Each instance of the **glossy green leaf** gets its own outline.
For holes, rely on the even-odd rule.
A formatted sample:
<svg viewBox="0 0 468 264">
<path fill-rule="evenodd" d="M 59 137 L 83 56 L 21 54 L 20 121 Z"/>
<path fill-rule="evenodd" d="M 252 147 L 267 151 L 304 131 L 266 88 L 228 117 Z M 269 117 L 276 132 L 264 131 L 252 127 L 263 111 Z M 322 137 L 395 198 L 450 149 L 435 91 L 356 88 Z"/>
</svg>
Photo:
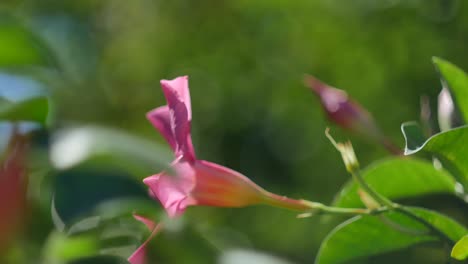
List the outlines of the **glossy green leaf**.
<svg viewBox="0 0 468 264">
<path fill-rule="evenodd" d="M 449 62 L 439 58 L 433 57 L 433 62 L 440 73 L 443 86 L 449 87 L 449 88 L 455 99 L 456 104 L 460 110 L 461 113 L 466 123 L 468 120 L 468 78 L 467 74 L 456 66 Z"/>
<path fill-rule="evenodd" d="M 396 157 L 381 161 L 376 162 L 361 172 L 362 176 L 370 186 L 386 197 L 393 199 L 398 199 L 422 196 L 423 195 L 443 193 L 451 194 L 455 194 L 455 181 L 449 173 L 442 169 L 435 169 L 431 163 L 423 160 Z M 340 207 L 358 207 L 363 206 L 358 194 L 358 186 L 355 181 L 350 180 L 342 189 L 337 196 L 333 204 Z"/>
<path fill-rule="evenodd" d="M 401 125 L 401 129 L 405 139 L 405 143 L 406 143 L 405 149 L 415 149 L 423 145 L 427 138 L 424 135 L 424 133 L 421 127 L 417 122 L 412 121 L 410 122 L 406 122 Z"/>
<path fill-rule="evenodd" d="M 423 242 L 438 241 L 437 237 L 429 235 L 416 235 L 394 229 L 382 221 L 379 217 L 373 216 L 357 216 L 343 223 L 334 229 L 327 237 L 322 244 L 316 260 L 316 264 L 327 264 L 344 263 L 353 259 L 375 255 L 409 247 Z M 450 218 L 430 210 L 418 208 L 411 208 L 410 210 L 435 226 L 449 237 L 454 243 L 467 233 L 467 229 Z M 390 212 L 384 215 L 388 219 L 401 226 L 417 230 L 426 230 L 422 225 L 409 217 L 396 212 Z"/>
<path fill-rule="evenodd" d="M 8 121 L 30 121 L 37 122 L 45 126 L 48 118 L 49 110 L 49 101 L 47 97 L 34 97 L 22 101 L 16 102 L 11 102 L 3 99 L 0 103 L 0 119 Z"/>
<path fill-rule="evenodd" d="M 405 148 L 405 155 L 410 155 L 421 151 L 429 153 L 437 157 L 451 172 L 457 180 L 466 188 L 468 187 L 468 162 L 466 162 L 466 157 L 468 157 L 468 149 L 464 143 L 464 142 L 468 142 L 468 126 L 465 126 L 457 128 L 444 132 L 442 132 L 431 137 L 419 147 L 413 149 L 409 148 Z"/>
<path fill-rule="evenodd" d="M 156 143 L 130 134 L 116 129 L 93 126 L 86 126 L 65 130 L 57 133 L 51 147 L 51 159 L 53 164 L 59 169 L 66 169 L 75 166 L 84 162 L 94 162 L 104 164 L 111 164 L 118 167 L 122 166 L 131 169 L 138 178 L 143 178 L 167 168 L 172 159 L 167 147 L 164 147 Z"/>
<path fill-rule="evenodd" d="M 455 245 L 452 250 L 451 255 L 454 258 L 458 260 L 464 260 L 468 258 L 468 235 L 466 235 L 460 239 Z"/>
</svg>

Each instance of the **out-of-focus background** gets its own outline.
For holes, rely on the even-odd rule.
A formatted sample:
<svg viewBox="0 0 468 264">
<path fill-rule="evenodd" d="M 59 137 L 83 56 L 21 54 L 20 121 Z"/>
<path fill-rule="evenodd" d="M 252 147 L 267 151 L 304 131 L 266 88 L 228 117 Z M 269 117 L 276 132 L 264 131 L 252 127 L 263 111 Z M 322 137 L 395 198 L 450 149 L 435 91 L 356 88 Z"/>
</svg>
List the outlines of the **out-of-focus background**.
<svg viewBox="0 0 468 264">
<path fill-rule="evenodd" d="M 50 131 L 74 125 L 96 125 L 116 128 L 165 146 L 163 139 L 145 119 L 146 112 L 165 103 L 158 81 L 188 74 L 193 108 L 192 136 L 198 158 L 212 161 L 242 172 L 267 190 L 292 197 L 330 203 L 342 184 L 349 179 L 339 154 L 325 138 L 324 131 L 327 125 L 338 140 L 351 139 L 362 167 L 389 155 L 384 149 L 357 135 L 347 134 L 326 120 L 318 100 L 303 83 L 304 74 L 309 73 L 334 86 L 344 89 L 371 112 L 386 134 L 401 148 L 404 143 L 400 130 L 401 122 L 419 119 L 421 95 L 427 95 L 434 107 L 440 87 L 439 78 L 431 62 L 432 55 L 442 57 L 468 70 L 468 4 L 460 0 L 391 0 L 379 1 L 365 0 L 349 1 L 327 0 L 265 1 L 191 0 L 82 0 L 78 1 L 28 0 L 3 0 L 0 5 L 0 92 L 6 90 L 23 95 L 37 88 L 51 95 L 53 106 Z M 151 244 L 151 254 L 157 263 L 259 263 L 250 255 L 250 262 L 240 259 L 252 253 L 273 255 L 287 263 L 312 263 L 321 242 L 337 221 L 323 217 L 296 219 L 294 212 L 259 206 L 242 209 L 190 208 L 186 216 L 172 223 Z M 27 226 L 9 254 L 18 263 L 33 263 L 54 253 L 54 244 L 65 238 L 51 238 L 51 233 L 60 236 L 52 222 L 50 202 L 60 181 L 46 171 L 35 172 L 40 179 L 29 179 L 36 186 L 49 182 L 41 191 L 31 195 Z M 434 263 L 442 253 L 431 250 L 430 245 L 357 262 L 381 263 L 404 259 L 409 263 Z M 87 192 L 79 191 L 68 207 L 87 206 Z M 136 194 L 146 192 L 140 179 L 149 175 L 138 175 L 131 180 Z M 111 175 L 99 185 L 113 188 Z M 437 208 L 438 198 L 423 203 Z M 43 132 L 39 145 L 46 145 L 47 132 Z M 41 153 L 43 162 L 48 162 L 47 154 Z M 161 219 L 164 214 L 155 201 Z M 79 241 L 80 247 L 87 247 L 86 241 Z M 93 186 L 84 186 L 93 195 Z M 82 177 L 92 177 L 93 172 Z"/>
</svg>

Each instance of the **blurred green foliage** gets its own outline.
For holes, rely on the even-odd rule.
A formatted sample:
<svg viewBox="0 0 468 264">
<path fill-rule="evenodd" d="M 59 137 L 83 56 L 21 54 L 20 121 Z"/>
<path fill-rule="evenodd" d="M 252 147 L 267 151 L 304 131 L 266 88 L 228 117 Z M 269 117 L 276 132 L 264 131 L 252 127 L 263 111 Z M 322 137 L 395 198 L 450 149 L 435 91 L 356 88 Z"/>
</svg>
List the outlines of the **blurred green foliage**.
<svg viewBox="0 0 468 264">
<path fill-rule="evenodd" d="M 348 178 L 339 156 L 323 135 L 326 126 L 330 126 L 338 138 L 349 137 L 325 120 L 317 100 L 302 84 L 303 73 L 312 73 L 330 84 L 344 89 L 371 112 L 385 132 L 403 148 L 404 142 L 399 125 L 404 121 L 419 119 L 419 102 L 421 94 L 428 94 L 434 107 L 440 86 L 431 61 L 432 56 L 443 57 L 463 69 L 468 69 L 468 4 L 460 0 L 416 0 L 408 1 L 268 0 L 251 1 L 243 0 L 172 0 L 84 0 L 80 1 L 32 0 L 9 0 L 0 2 L 0 62 L 5 74 L 34 79 L 51 94 L 53 105 L 51 124 L 53 129 L 75 124 L 93 124 L 118 128 L 138 136 L 165 143 L 144 117 L 145 112 L 165 103 L 158 81 L 189 74 L 193 112 L 193 140 L 199 157 L 225 165 L 243 173 L 268 190 L 290 196 L 328 203 Z M 298 221 L 293 213 L 264 207 L 241 209 L 195 208 L 189 210 L 188 216 L 167 229 L 151 243 L 152 253 L 162 263 L 213 263 L 224 249 L 243 248 L 269 253 L 296 263 L 312 263 L 321 242 L 336 222 L 330 219 L 312 218 Z M 52 200 L 53 180 L 45 169 L 41 172 L 44 180 L 38 181 L 42 191 L 34 200 L 30 244 L 25 250 L 30 261 L 40 254 L 39 248 L 53 229 L 48 201 Z M 394 263 L 399 259 L 411 259 L 411 263 L 438 263 L 444 257 L 433 247 L 408 249 L 405 255 L 394 254 L 369 259 L 369 263 Z M 350 135 L 362 167 L 388 154 L 361 137 Z M 432 208 L 462 219 L 460 208 L 466 208 L 449 195 L 421 201 Z M 11 88 L 12 82 L 0 80 L 0 89 Z M 16 263 L 30 263 L 18 257 L 22 252 L 13 252 Z M 444 207 L 444 201 L 455 202 L 455 207 Z M 134 183 L 141 184 L 139 179 L 149 175 L 137 175 Z M 65 249 L 55 254 L 75 254 Z M 75 196 L 76 202 L 85 202 L 82 196 Z M 68 243 L 72 245 L 85 243 L 77 240 Z"/>
</svg>

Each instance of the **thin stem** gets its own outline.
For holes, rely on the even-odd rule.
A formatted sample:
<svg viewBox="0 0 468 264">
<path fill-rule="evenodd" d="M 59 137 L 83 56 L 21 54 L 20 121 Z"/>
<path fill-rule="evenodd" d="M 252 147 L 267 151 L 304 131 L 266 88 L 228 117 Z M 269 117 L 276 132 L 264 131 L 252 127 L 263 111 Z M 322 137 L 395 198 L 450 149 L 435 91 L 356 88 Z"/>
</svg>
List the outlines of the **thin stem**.
<svg viewBox="0 0 468 264">
<path fill-rule="evenodd" d="M 328 206 L 321 203 L 306 201 L 303 202 L 306 203 L 310 205 L 310 207 L 320 211 L 319 212 L 335 214 L 343 214 L 364 215 L 374 215 L 382 213 L 388 211 L 388 208 L 384 207 L 379 208 L 375 209 L 355 208 L 348 208 L 338 207 Z"/>
<path fill-rule="evenodd" d="M 379 208 L 375 209 L 355 208 L 347 208 L 328 206 L 321 203 L 304 200 L 298 200 L 289 198 L 284 196 L 280 196 L 272 193 L 266 193 L 264 196 L 264 203 L 273 206 L 290 210 L 302 212 L 304 213 L 303 216 L 309 216 L 318 213 L 340 214 L 363 215 L 373 215 L 382 213 L 388 211 L 388 208 L 384 207 Z"/>
</svg>

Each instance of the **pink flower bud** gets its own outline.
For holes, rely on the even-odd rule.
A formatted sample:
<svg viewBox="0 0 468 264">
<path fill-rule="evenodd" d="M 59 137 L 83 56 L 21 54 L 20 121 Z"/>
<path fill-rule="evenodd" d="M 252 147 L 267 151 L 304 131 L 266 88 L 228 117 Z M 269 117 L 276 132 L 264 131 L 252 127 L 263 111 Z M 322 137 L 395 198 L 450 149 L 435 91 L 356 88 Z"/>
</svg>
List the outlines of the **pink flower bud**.
<svg viewBox="0 0 468 264">
<path fill-rule="evenodd" d="M 386 138 L 377 125 L 370 113 L 359 104 L 350 98 L 345 91 L 329 86 L 318 79 L 310 75 L 306 75 L 304 81 L 306 86 L 310 88 L 319 98 L 323 109 L 330 120 L 339 126 L 345 129 L 370 138 L 382 144 L 392 153 L 399 154 L 401 151 L 396 147 Z"/>
</svg>

